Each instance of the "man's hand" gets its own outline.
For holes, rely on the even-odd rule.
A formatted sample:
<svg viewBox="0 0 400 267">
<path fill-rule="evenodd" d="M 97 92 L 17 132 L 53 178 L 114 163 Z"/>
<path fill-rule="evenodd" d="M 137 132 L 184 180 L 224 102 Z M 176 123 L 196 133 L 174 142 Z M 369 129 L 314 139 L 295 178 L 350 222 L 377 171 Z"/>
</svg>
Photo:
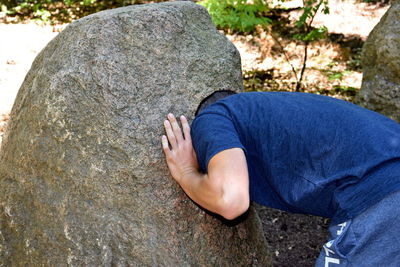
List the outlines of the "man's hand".
<svg viewBox="0 0 400 267">
<path fill-rule="evenodd" d="M 204 208 L 212 212 L 219 214 L 227 219 L 233 219 L 240 215 L 248 209 L 249 205 L 249 183 L 246 159 L 242 148 L 234 148 L 225 150 L 215 155 L 209 162 L 207 174 L 200 173 L 195 152 L 193 148 L 190 133 L 190 128 L 186 118 L 181 116 L 182 131 L 176 119 L 172 114 L 168 114 L 168 120 L 163 121 L 166 132 L 166 136 L 162 136 L 162 145 L 170 172 L 173 177 L 191 199 Z"/>
<path fill-rule="evenodd" d="M 196 155 L 192 145 L 191 137 L 190 132 L 190 127 L 186 118 L 182 115 L 180 118 L 183 130 L 182 131 L 176 119 L 173 114 L 168 114 L 167 119 L 169 120 L 165 120 L 164 123 L 166 134 L 162 136 L 162 144 L 163 150 L 166 156 L 167 164 L 172 175 L 175 180 L 180 184 L 182 183 L 182 179 L 193 174 L 194 173 L 198 173 L 198 165 Z"/>
</svg>

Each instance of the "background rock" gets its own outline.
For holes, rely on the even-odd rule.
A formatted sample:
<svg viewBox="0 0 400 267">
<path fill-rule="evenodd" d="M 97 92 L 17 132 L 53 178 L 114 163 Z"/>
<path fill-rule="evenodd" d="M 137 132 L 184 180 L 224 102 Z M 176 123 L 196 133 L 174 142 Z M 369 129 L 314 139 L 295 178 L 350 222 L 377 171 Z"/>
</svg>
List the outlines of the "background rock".
<svg viewBox="0 0 400 267">
<path fill-rule="evenodd" d="M 242 89 L 239 54 L 232 44 L 216 31 L 205 9 L 190 2 L 175 2 L 160 4 L 134 6 L 97 13 L 72 23 L 38 55 L 18 94 L 0 153 L 0 266 L 250 266 L 266 266 L 270 261 L 258 219 L 253 210 L 241 219 L 242 223 L 229 225 L 203 212 L 189 200 L 169 176 L 160 145 L 164 115 L 171 111 L 177 115 L 184 113 L 191 119 L 198 103 L 204 97 L 216 89 Z"/>
<path fill-rule="evenodd" d="M 370 34 L 363 48 L 363 78 L 362 87 L 355 101 L 357 103 L 369 109 L 374 110 L 400 122 L 400 23 L 400 1 L 394 1 L 390 8 Z"/>
</svg>

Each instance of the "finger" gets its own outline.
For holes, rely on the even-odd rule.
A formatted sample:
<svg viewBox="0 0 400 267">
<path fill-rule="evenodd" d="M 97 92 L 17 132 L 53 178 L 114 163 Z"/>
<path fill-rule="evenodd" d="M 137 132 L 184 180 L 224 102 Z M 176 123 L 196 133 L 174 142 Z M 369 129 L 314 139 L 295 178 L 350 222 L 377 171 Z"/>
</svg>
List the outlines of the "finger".
<svg viewBox="0 0 400 267">
<path fill-rule="evenodd" d="M 171 124 L 172 128 L 173 131 L 178 145 L 183 141 L 183 138 L 182 131 L 174 115 L 170 113 L 169 115 L 168 113 L 168 118 Z"/>
<path fill-rule="evenodd" d="M 180 118 L 183 130 L 185 140 L 190 141 L 191 143 L 190 127 L 188 122 L 185 116 L 182 115 Z"/>
<path fill-rule="evenodd" d="M 172 149 L 176 149 L 177 147 L 177 142 L 174 133 L 172 129 L 172 127 L 169 121 L 167 120 L 165 120 L 164 123 L 164 125 L 166 133 L 168 140 L 171 145 Z"/>
<path fill-rule="evenodd" d="M 171 152 L 167 138 L 164 134 L 162 137 L 162 145 L 163 151 L 165 155 L 167 160 L 171 157 Z"/>
<path fill-rule="evenodd" d="M 162 145 L 163 150 L 166 155 L 170 152 L 168 141 L 166 136 L 164 134 L 161 139 Z"/>
</svg>

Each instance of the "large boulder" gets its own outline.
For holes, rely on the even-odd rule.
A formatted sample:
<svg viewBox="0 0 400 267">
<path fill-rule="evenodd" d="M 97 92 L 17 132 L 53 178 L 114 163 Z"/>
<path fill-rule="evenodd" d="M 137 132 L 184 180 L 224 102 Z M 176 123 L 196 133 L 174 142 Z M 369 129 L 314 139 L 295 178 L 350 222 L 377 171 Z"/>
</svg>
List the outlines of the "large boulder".
<svg viewBox="0 0 400 267">
<path fill-rule="evenodd" d="M 239 54 L 233 45 L 215 29 L 205 9 L 191 2 L 173 2 L 127 7 L 98 13 L 73 22 L 49 44 L 36 58 L 18 94 L 0 153 L 0 266 L 252 266 L 268 266 L 270 260 L 257 216 L 252 209 L 239 221 L 230 224 L 203 211 L 187 198 L 170 176 L 161 150 L 160 137 L 163 132 L 163 121 L 167 113 L 186 114 L 191 119 L 200 100 L 216 89 L 242 90 L 242 84 Z"/>
<path fill-rule="evenodd" d="M 356 98 L 355 102 L 369 109 L 374 110 L 400 122 L 400 22 L 400 1 L 395 1 L 370 34 L 363 48 L 363 78 L 362 87 Z"/>
</svg>

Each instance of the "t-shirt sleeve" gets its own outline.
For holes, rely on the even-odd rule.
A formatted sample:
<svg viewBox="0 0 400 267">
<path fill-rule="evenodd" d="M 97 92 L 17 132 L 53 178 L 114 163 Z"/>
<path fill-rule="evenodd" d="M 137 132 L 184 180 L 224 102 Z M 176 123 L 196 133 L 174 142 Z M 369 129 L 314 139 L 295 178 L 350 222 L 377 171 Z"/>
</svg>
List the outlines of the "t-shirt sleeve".
<svg viewBox="0 0 400 267">
<path fill-rule="evenodd" d="M 224 115 L 203 113 L 196 117 L 192 124 L 191 133 L 193 145 L 196 152 L 201 172 L 207 173 L 208 164 L 211 158 L 218 153 L 224 150 L 234 148 L 241 148 L 245 150 L 241 142 L 237 131 L 231 119 Z"/>
</svg>

